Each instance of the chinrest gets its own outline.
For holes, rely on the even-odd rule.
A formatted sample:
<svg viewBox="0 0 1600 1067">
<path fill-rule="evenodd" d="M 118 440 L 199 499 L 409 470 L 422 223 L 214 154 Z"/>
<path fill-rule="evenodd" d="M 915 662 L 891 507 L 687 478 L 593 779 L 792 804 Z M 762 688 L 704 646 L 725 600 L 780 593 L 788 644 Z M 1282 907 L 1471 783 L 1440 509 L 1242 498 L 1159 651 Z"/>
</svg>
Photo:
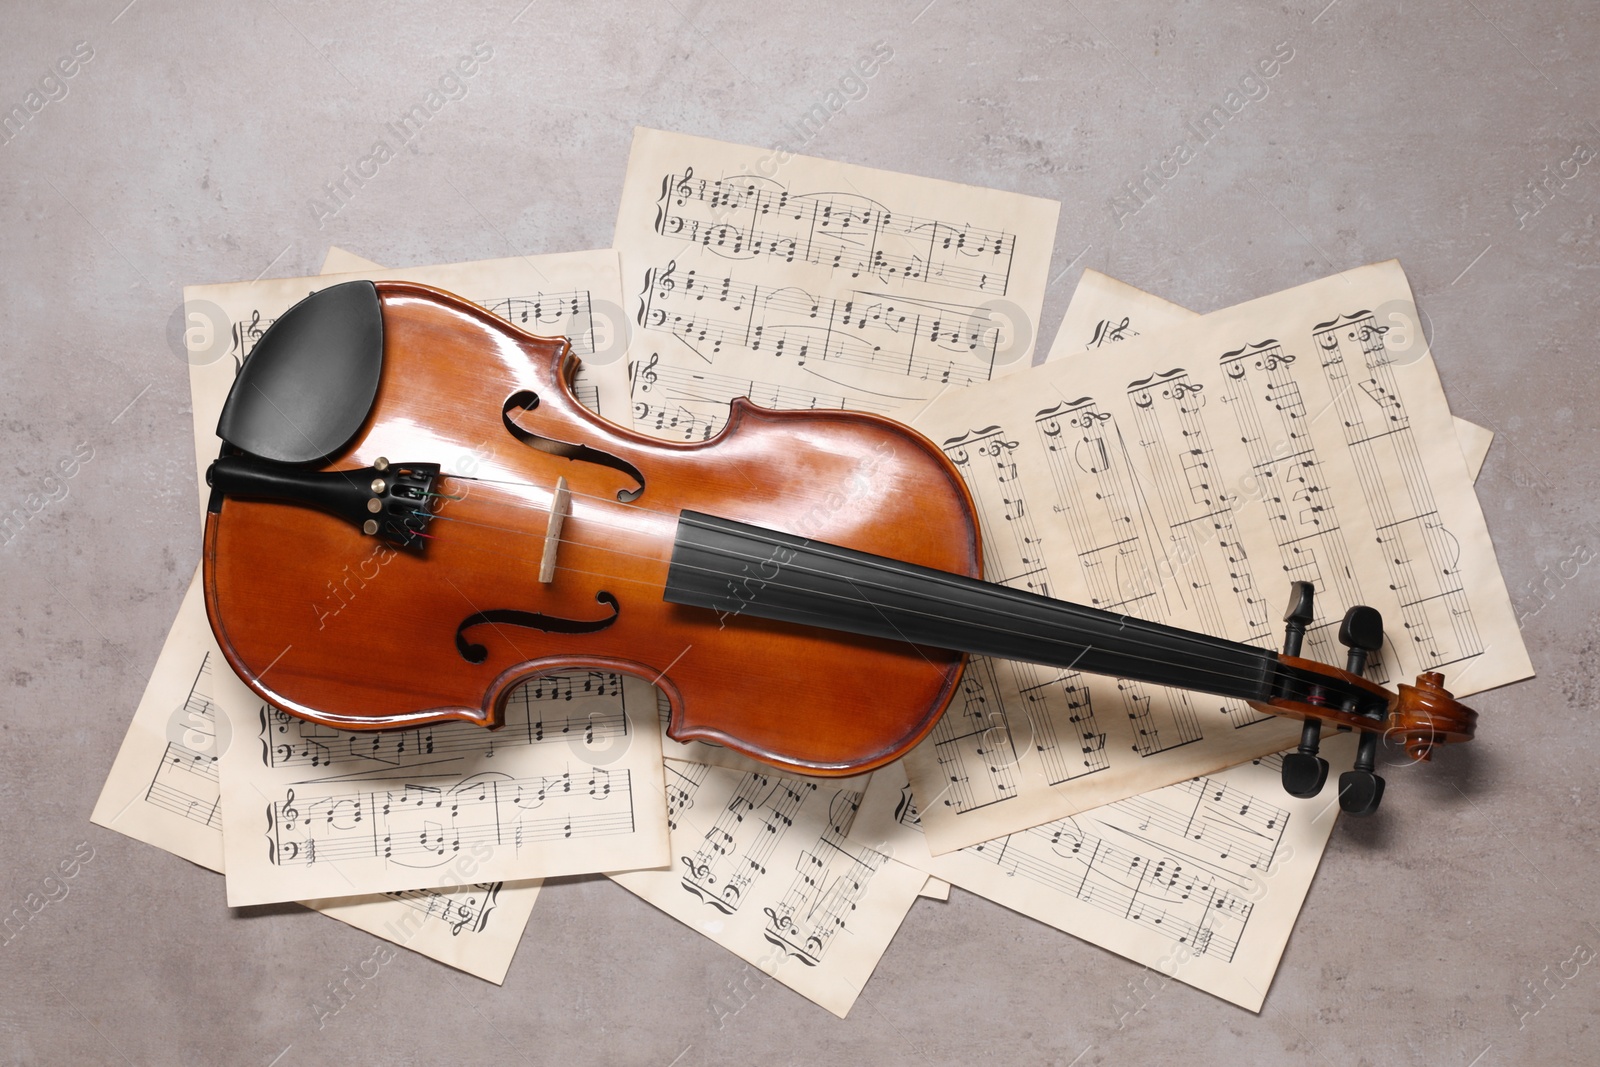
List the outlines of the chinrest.
<svg viewBox="0 0 1600 1067">
<path fill-rule="evenodd" d="M 372 281 L 345 282 L 319 291 L 294 306 L 268 328 L 244 362 L 220 416 L 216 433 L 228 444 L 254 456 L 285 463 L 306 463 L 335 453 L 355 436 L 372 408 L 383 366 L 383 321 L 377 291 Z"/>
</svg>

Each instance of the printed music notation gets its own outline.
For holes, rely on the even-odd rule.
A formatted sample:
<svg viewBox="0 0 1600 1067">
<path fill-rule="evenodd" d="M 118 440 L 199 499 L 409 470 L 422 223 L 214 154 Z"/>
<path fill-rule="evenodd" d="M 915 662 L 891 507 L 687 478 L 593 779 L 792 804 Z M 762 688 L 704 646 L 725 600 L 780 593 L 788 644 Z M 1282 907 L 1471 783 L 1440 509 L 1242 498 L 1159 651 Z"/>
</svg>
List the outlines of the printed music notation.
<svg viewBox="0 0 1600 1067">
<path fill-rule="evenodd" d="M 1017 237 L 1009 233 L 895 212 L 868 198 L 850 192 L 792 194 L 788 187 L 770 178 L 745 174 L 713 179 L 696 176 L 692 166 L 663 178 L 654 230 L 663 237 L 695 245 L 727 259 L 772 258 L 784 263 L 803 262 L 847 274 L 852 280 L 868 274 L 883 284 L 919 282 L 971 291 L 1006 294 Z"/>
<path fill-rule="evenodd" d="M 563 293 L 536 293 L 532 295 L 480 298 L 467 297 L 495 315 L 528 332 L 541 336 L 556 336 L 569 338 L 575 354 L 586 357 L 595 351 L 594 319 L 591 292 L 583 290 Z M 264 316 L 260 307 L 250 309 L 248 319 L 235 322 L 231 327 L 232 342 L 228 354 L 238 366 L 249 356 L 266 331 L 276 320 L 276 315 Z"/>
<path fill-rule="evenodd" d="M 258 902 L 430 888 L 464 881 L 449 875 L 467 861 L 479 880 L 524 879 L 666 862 L 667 826 L 660 800 L 661 760 L 653 689 L 645 682 L 607 672 L 571 671 L 532 680 L 508 701 L 508 725 L 497 734 L 456 724 L 387 735 L 326 730 L 273 714 L 232 678 L 216 699 L 239 734 L 256 734 L 255 744 L 236 744 L 224 753 L 223 783 L 230 900 Z"/>
<path fill-rule="evenodd" d="M 999 685 L 994 661 L 977 656 L 970 660 L 962 679 L 960 692 L 933 729 L 932 742 L 941 777 L 946 784 L 938 801 L 964 812 L 998 803 L 1016 794 L 1018 754 L 1009 712 L 998 697 Z"/>
<path fill-rule="evenodd" d="M 341 731 L 303 720 L 266 705 L 261 707 L 259 739 L 268 767 L 306 766 L 313 768 L 355 763 L 398 767 L 410 757 L 439 757 L 470 754 L 489 759 L 498 751 L 525 745 L 579 743 L 589 749 L 627 741 L 629 723 L 621 704 L 622 676 L 614 672 L 574 671 L 536 677 L 513 691 L 507 701 L 502 728 L 492 732 L 470 723 L 451 723 L 402 731 Z M 430 767 L 440 767 L 438 760 L 430 760 Z"/>
<path fill-rule="evenodd" d="M 1139 445 L 1148 466 L 1167 539 L 1162 565 L 1171 569 L 1177 594 L 1187 593 L 1203 631 L 1270 648 L 1278 643 L 1271 606 L 1257 584 L 1252 561 L 1239 536 L 1234 510 L 1242 495 L 1228 490 L 1229 479 L 1211 444 L 1209 424 L 1203 416 L 1209 399 L 1202 385 L 1191 382 L 1182 368 L 1129 384 L 1128 395 Z M 1236 728 L 1267 719 L 1239 701 L 1224 701 L 1220 706 Z M 1220 587 L 1230 596 L 1232 612 L 1225 614 L 1218 598 Z"/>
<path fill-rule="evenodd" d="M 1197 313 L 1126 284 L 1092 269 L 1085 269 L 1046 362 L 1069 358 L 1110 343 L 1186 322 L 1199 317 Z M 1475 481 L 1486 457 L 1494 436 L 1493 432 L 1452 415 L 1451 422 L 1471 479 Z M 1132 328 L 1136 318 L 1139 329 Z"/>
<path fill-rule="evenodd" d="M 1166 855 L 1156 858 L 1153 843 L 1147 838 L 1087 830 L 1078 819 L 1071 818 L 1040 826 L 1002 840 L 968 847 L 971 854 L 994 864 L 1004 874 L 1026 878 L 1182 944 L 1187 944 L 1196 955 L 1213 955 L 1229 963 L 1240 943 L 1253 906 L 1241 893 L 1249 887 L 1215 875 L 1205 867 Z"/>
<path fill-rule="evenodd" d="M 1090 606 L 1161 622 L 1193 607 L 1193 597 L 1168 598 L 1171 591 L 1158 577 L 1173 567 L 1164 546 L 1156 539 L 1154 514 L 1116 418 L 1087 396 L 1036 412 L 1033 421 L 1055 491 L 1053 508 L 1071 537 Z M 1148 756 L 1199 740 L 1202 735 L 1197 703 L 1238 725 L 1257 718 L 1242 702 L 1192 695 L 1184 691 L 1118 679 L 1125 710 L 1136 729 L 1135 746 L 1140 755 Z"/>
<path fill-rule="evenodd" d="M 1208 770 L 1216 755 L 1181 753 L 1207 735 L 1203 723 L 1235 724 L 1260 720 L 1236 702 L 1201 699 L 1169 688 L 1012 663 L 996 670 L 969 671 L 968 684 L 931 737 L 905 758 L 913 789 L 923 801 L 927 839 L 938 854 L 1114 800 L 1187 769 Z M 1157 547 L 1150 507 L 1116 423 L 1090 400 L 1069 401 L 1038 411 L 1037 394 L 1017 386 L 1032 433 L 1013 437 L 1001 420 L 1023 417 L 1015 410 L 985 412 L 996 424 L 951 434 L 974 414 L 956 396 L 931 404 L 917 425 L 940 441 L 974 497 L 984 534 L 985 573 L 1004 584 L 1178 625 L 1193 625 L 1187 610 L 1152 578 L 1167 563 Z M 1282 743 L 1284 736 L 1232 741 L 1226 746 L 1241 758 Z M 1165 769 L 1150 772 L 1136 766 L 1144 761 L 1166 761 Z"/>
<path fill-rule="evenodd" d="M 1338 625 L 1348 607 L 1366 602 L 1351 559 L 1350 549 L 1335 508 L 1335 491 L 1316 445 L 1310 416 L 1292 369 L 1297 359 L 1274 340 L 1224 352 L 1220 361 L 1224 374 L 1223 408 L 1231 413 L 1234 428 L 1249 457 L 1250 470 L 1262 488 L 1256 497 L 1271 528 L 1284 572 L 1290 580 L 1311 581 L 1317 589 L 1316 620 L 1307 628 L 1306 643 L 1311 657 L 1334 663 L 1341 654 L 1335 638 Z M 1370 656 L 1365 674 L 1381 684 L 1387 679 L 1383 650 Z"/>
<path fill-rule="evenodd" d="M 541 885 L 537 882 L 477 882 L 451 887 L 401 891 L 354 898 L 307 901 L 308 906 L 348 924 L 494 982 L 502 983 Z"/>
<path fill-rule="evenodd" d="M 881 414 L 894 410 L 910 398 L 887 396 L 872 398 L 831 392 L 685 368 L 663 363 L 658 352 L 652 352 L 647 359 L 631 367 L 633 426 L 660 436 L 689 441 L 708 440 L 725 423 L 729 404 L 738 397 L 746 397 L 762 407 L 805 410 L 855 410 Z"/>
<path fill-rule="evenodd" d="M 776 360 L 790 359 L 798 369 L 811 362 L 877 371 L 918 381 L 960 385 L 991 378 L 1003 327 L 989 310 L 854 290 L 838 298 L 818 297 L 793 286 L 773 287 L 737 282 L 730 276 L 701 278 L 693 268 L 680 272 L 675 260 L 647 271 L 640 298 L 639 325 L 646 330 L 672 333 L 709 363 L 725 349 L 738 348 Z"/>
<path fill-rule="evenodd" d="M 766 864 L 803 805 L 818 788 L 816 782 L 784 779 L 753 772 L 742 775 L 730 800 L 693 854 L 679 858 L 684 867 L 682 888 L 728 915 L 739 908 L 751 883 L 767 872 Z M 740 833 L 747 815 L 758 829 L 750 835 Z M 675 785 L 680 793 L 687 792 L 690 783 L 686 777 Z"/>
<path fill-rule="evenodd" d="M 1017 764 L 1024 750 L 1041 764 L 1050 786 L 1107 768 L 1106 735 L 1096 723 L 1093 697 L 1083 675 L 1016 663 L 1007 664 L 1003 677 L 981 658 L 970 665 L 960 697 L 935 728 L 932 743 L 943 785 L 939 791 L 941 807 L 965 813 L 1018 795 Z M 1043 555 L 1043 542 L 1015 460 L 1016 443 L 997 425 L 947 438 L 941 445 L 971 491 L 984 533 L 984 572 L 991 581 L 1043 595 L 1051 595 L 1051 578 Z M 918 759 L 918 777 L 927 772 L 927 761 Z"/>
<path fill-rule="evenodd" d="M 145 801 L 207 827 L 220 829 L 219 803 L 220 799 L 216 767 L 217 756 L 193 751 L 177 742 L 169 742 L 145 796 Z"/>
<path fill-rule="evenodd" d="M 758 403 L 786 407 L 834 407 L 880 412 L 917 406 L 946 387 L 962 386 L 1028 363 L 1058 204 L 796 156 L 784 163 L 781 181 L 739 173 L 751 150 L 700 138 L 639 129 L 630 157 L 615 238 L 626 286 L 639 297 L 630 352 L 634 428 L 672 438 L 701 441 L 720 430 L 727 417 L 726 399 L 746 394 Z M 682 400 L 648 390 L 653 380 L 684 394 L 705 393 L 686 379 L 703 375 L 717 400 Z"/>
<path fill-rule="evenodd" d="M 95 809 L 95 822 L 215 870 L 223 868 L 223 835 L 219 810 L 218 751 L 233 740 L 226 731 L 219 736 L 217 709 L 213 699 L 212 663 L 222 662 L 210 637 L 197 577 L 185 598 Z M 490 981 L 501 982 L 540 889 L 537 881 L 489 883 L 322 901 L 305 901 L 308 907 Z M 490 912 L 499 909 L 491 929 Z"/>
<path fill-rule="evenodd" d="M 629 771 L 589 767 L 575 774 L 571 771 L 527 778 L 482 774 L 445 787 L 407 783 L 394 790 L 297 795 L 292 787 L 265 809 L 270 862 L 281 865 L 310 865 L 357 858 L 376 858 L 403 867 L 430 867 L 449 862 L 461 854 L 463 845 L 488 844 L 520 851 L 526 846 L 554 840 L 632 834 L 636 829 Z"/>
<path fill-rule="evenodd" d="M 756 967 L 842 1017 L 847 1012 L 927 878 L 849 834 L 861 794 L 833 783 L 668 761 L 667 790 L 673 818 L 671 869 L 626 871 L 609 875 L 619 884 L 741 956 Z"/>
<path fill-rule="evenodd" d="M 721 745 L 699 741 L 680 742 L 668 737 L 666 732 L 670 725 L 671 705 L 666 693 L 658 687 L 655 691 L 660 732 L 661 749 L 670 769 L 676 767 L 678 774 L 668 774 L 668 817 L 670 830 L 680 804 L 693 805 L 692 794 L 682 793 L 672 783 L 701 772 L 705 766 L 714 766 L 743 773 L 752 772 L 771 774 L 770 766 Z M 870 773 L 830 779 L 833 787 L 858 791 L 865 788 Z"/>
<path fill-rule="evenodd" d="M 479 883 L 450 892 L 433 889 L 411 890 L 383 895 L 431 918 L 437 918 L 449 927 L 452 936 L 458 936 L 463 932 L 480 933 L 487 927 L 490 915 L 495 909 L 503 883 Z"/>
<path fill-rule="evenodd" d="M 1217 458 L 1205 412 L 1211 398 L 1182 368 L 1131 383 L 1128 389 L 1138 443 L 1149 463 L 1157 498 L 1167 521 L 1168 559 L 1180 576 L 1180 585 L 1193 591 L 1194 601 L 1207 633 L 1227 633 L 1227 625 L 1217 599 L 1219 584 L 1231 594 L 1237 614 L 1245 622 L 1241 631 L 1228 635 L 1239 641 L 1271 647 L 1277 639 L 1269 600 L 1257 583 L 1253 563 L 1238 537 L 1235 511 L 1242 495 L 1228 490 L 1232 480 Z"/>
<path fill-rule="evenodd" d="M 928 851 L 913 790 L 892 766 L 876 775 L 865 796 L 853 833 L 928 873 L 1250 1009 L 1258 1011 L 1337 814 L 1329 789 L 1324 797 L 1301 801 L 1283 796 L 1276 767 L 1269 758 L 1173 785 L 938 856 Z M 1348 737 L 1335 740 L 1340 756 L 1354 748 Z"/>
<path fill-rule="evenodd" d="M 1384 338 L 1392 327 L 1378 324 L 1371 313 L 1364 311 L 1316 324 L 1312 334 L 1348 449 L 1355 466 L 1363 500 L 1376 525 L 1391 583 L 1402 606 L 1404 633 L 1422 664 L 1435 670 L 1477 656 L 1484 648 L 1462 580 L 1460 544 L 1439 510 Z"/>
<path fill-rule="evenodd" d="M 1330 531 L 1361 509 L 1382 549 L 1359 570 L 1365 576 L 1380 559 L 1402 623 L 1390 629 L 1389 661 L 1401 652 L 1394 639 L 1410 645 L 1420 670 L 1464 661 L 1484 649 L 1460 567 L 1460 541 L 1439 514 L 1435 488 L 1405 405 L 1402 377 L 1415 378 L 1414 392 L 1440 398 L 1430 359 L 1417 359 L 1410 346 L 1422 344 L 1404 313 L 1366 311 L 1308 323 L 1311 308 L 1297 325 L 1308 343 L 1296 351 L 1274 341 L 1237 346 L 1222 358 L 1230 376 L 1209 389 L 1188 370 L 1163 371 L 1129 385 L 1144 450 L 1167 512 L 1179 561 L 1220 556 L 1238 602 L 1236 613 L 1218 609 L 1202 595 L 1197 599 L 1211 631 L 1270 647 L 1276 643 L 1274 597 L 1261 589 L 1235 522 L 1253 500 L 1283 505 L 1282 478 L 1305 473 L 1294 445 L 1311 443 L 1311 431 L 1300 432 L 1299 420 L 1330 427 L 1337 414 L 1344 446 L 1330 445 L 1331 431 L 1322 434 L 1320 446 L 1306 449 L 1320 477 L 1291 482 L 1301 498 L 1326 508 L 1313 514 Z M 1135 316 L 1142 332 L 1195 320 L 1191 312 L 1093 272 L 1086 273 L 1062 329 L 1079 334 L 1107 318 Z M 1329 633 L 1350 598 L 1359 594 L 1336 564 L 1352 551 L 1339 542 L 1347 531 L 1295 543 L 1290 511 L 1280 506 L 1271 512 L 1282 541 L 1305 546 L 1299 554 L 1275 545 L 1286 572 L 1333 570 L 1336 578 L 1318 586 L 1327 615 L 1312 636 L 1314 655 L 1341 656 Z M 1247 464 L 1232 470 L 1211 441 L 1208 422 L 1244 391 L 1236 379 L 1247 369 L 1259 379 L 1254 413 L 1236 413 L 1235 426 L 1253 419 L 1260 435 L 1280 434 L 1269 455 L 1258 445 L 1250 454 L 1267 472 L 1258 476 Z M 1472 480 L 1482 463 L 1493 434 L 1453 416 L 1450 424 Z M 1412 337 L 1399 360 L 1388 351 L 1385 338 L 1396 324 Z M 1185 475 L 1192 484 L 1194 513 L 1185 517 L 1181 490 Z M 1364 269 L 1368 275 L 1388 269 L 1404 287 L 1403 275 L 1391 264 Z M 1305 382 L 1313 361 L 1321 366 L 1324 382 Z M 1368 663 L 1372 677 L 1386 676 L 1382 657 Z M 1408 296 L 1372 307 L 1408 307 Z M 1444 421 L 1442 407 L 1429 406 L 1436 426 Z M 1329 462 L 1338 463 L 1346 477 L 1328 476 Z M 1308 388 L 1320 397 L 1309 406 L 1301 394 Z M 1050 355 L 1067 357 L 1066 345 L 1058 344 Z M 1332 504 L 1335 495 L 1342 501 L 1335 519 Z"/>
<path fill-rule="evenodd" d="M 220 830 L 220 789 L 218 784 L 215 706 L 209 697 L 211 664 L 211 655 L 208 650 L 203 655 L 182 707 L 182 740 L 169 740 L 144 797 L 146 802 L 206 827 Z"/>
</svg>

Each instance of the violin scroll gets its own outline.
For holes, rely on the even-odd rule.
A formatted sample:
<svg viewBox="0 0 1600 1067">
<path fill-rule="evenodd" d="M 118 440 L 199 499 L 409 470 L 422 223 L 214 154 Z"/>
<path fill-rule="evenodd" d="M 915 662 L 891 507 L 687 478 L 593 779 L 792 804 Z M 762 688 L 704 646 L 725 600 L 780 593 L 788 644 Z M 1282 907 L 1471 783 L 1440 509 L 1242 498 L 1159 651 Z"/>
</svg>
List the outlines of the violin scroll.
<svg viewBox="0 0 1600 1067">
<path fill-rule="evenodd" d="M 1433 747 L 1438 744 L 1471 740 L 1475 733 L 1477 713 L 1459 702 L 1443 686 L 1444 676 L 1437 672 L 1428 672 L 1418 676 L 1415 685 L 1400 684 L 1389 713 L 1390 723 L 1385 732 L 1387 736 L 1399 741 L 1414 761 L 1430 760 Z"/>
</svg>

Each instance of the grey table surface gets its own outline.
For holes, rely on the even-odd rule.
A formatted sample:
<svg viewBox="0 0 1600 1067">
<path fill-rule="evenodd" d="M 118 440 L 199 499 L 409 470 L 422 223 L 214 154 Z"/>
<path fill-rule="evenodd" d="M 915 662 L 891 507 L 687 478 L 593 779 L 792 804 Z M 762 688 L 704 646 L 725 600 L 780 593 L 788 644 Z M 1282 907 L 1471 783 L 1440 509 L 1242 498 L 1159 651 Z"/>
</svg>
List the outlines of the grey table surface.
<svg viewBox="0 0 1600 1067">
<path fill-rule="evenodd" d="M 227 6 L 152 0 L 0 4 L 0 109 L 24 108 L 0 143 L 0 310 L 7 507 L 30 511 L 0 551 L 6 618 L 0 678 L 0 913 L 11 914 L 77 849 L 93 858 L 0 946 L 0 1058 L 15 1063 L 433 1064 L 1008 1063 L 1589 1064 L 1600 1062 L 1596 833 L 1596 567 L 1595 337 L 1600 336 L 1598 13 L 1584 2 L 1320 0 L 1279 4 L 971 3 L 565 3 L 371 4 L 265 0 Z M 1379 817 L 1339 825 L 1260 1016 L 1174 983 L 1125 1016 L 1135 965 L 962 891 L 915 906 L 848 1020 L 840 1021 L 779 985 L 757 986 L 739 959 L 601 878 L 560 879 L 544 891 L 503 989 L 403 952 L 319 1027 L 317 1000 L 375 945 L 369 936 L 293 906 L 229 911 L 219 876 L 87 823 L 90 810 L 197 557 L 187 374 L 168 337 L 183 284 L 315 273 L 330 242 L 394 266 L 582 249 L 609 244 L 632 129 L 637 123 L 756 145 L 799 144 L 794 126 L 841 85 L 851 97 L 803 146 L 811 155 L 1055 198 L 1063 204 L 1040 335 L 1047 346 L 1083 268 L 1092 266 L 1198 310 L 1211 310 L 1371 261 L 1400 256 L 1414 283 L 1453 409 L 1498 434 L 1477 487 L 1539 678 L 1479 697 L 1480 740 L 1394 782 Z M 324 191 L 479 41 L 493 56 L 405 149 L 331 212 Z M 1160 163 L 1230 90 L 1246 102 L 1175 174 Z M 880 41 L 893 55 L 858 92 L 844 77 Z M 58 460 L 91 448 L 62 494 L 41 481 Z M 1293 52 L 1273 77 L 1245 80 L 1274 49 Z"/>
</svg>

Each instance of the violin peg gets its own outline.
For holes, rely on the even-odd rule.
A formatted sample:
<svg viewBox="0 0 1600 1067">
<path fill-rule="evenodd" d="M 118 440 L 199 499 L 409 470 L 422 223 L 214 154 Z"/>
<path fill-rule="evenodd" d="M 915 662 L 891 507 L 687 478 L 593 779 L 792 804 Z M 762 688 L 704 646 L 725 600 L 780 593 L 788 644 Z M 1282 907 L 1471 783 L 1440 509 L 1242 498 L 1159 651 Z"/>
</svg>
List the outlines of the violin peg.
<svg viewBox="0 0 1600 1067">
<path fill-rule="evenodd" d="M 1379 735 L 1372 732 L 1366 732 L 1361 735 L 1353 770 L 1341 773 L 1339 799 L 1341 810 L 1351 815 L 1364 816 L 1376 812 L 1383 795 L 1385 784 L 1384 780 L 1374 772 Z"/>
<path fill-rule="evenodd" d="M 1313 798 L 1320 793 L 1326 781 L 1329 770 L 1328 760 L 1303 752 L 1291 752 L 1284 755 L 1282 765 L 1282 780 L 1285 791 L 1292 796 L 1303 799 Z"/>
<path fill-rule="evenodd" d="M 1314 797 L 1320 792 L 1326 780 L 1329 768 L 1327 761 L 1318 757 L 1322 721 L 1315 718 L 1307 718 L 1303 723 L 1301 740 L 1296 752 L 1284 754 L 1281 773 L 1283 786 L 1290 795 L 1303 799 Z"/>
<path fill-rule="evenodd" d="M 1372 814 L 1378 809 L 1385 787 L 1385 780 L 1372 771 L 1356 769 L 1342 773 L 1339 782 L 1339 802 L 1341 810 L 1350 815 L 1364 816 Z"/>
<path fill-rule="evenodd" d="M 1283 620 L 1286 624 L 1284 646 L 1284 654 L 1299 657 L 1306 629 L 1314 619 L 1314 584 L 1306 581 L 1291 582 L 1291 596 Z"/>
<path fill-rule="evenodd" d="M 1349 650 L 1346 670 L 1353 674 L 1360 674 L 1364 669 L 1368 654 L 1380 649 L 1383 641 L 1383 622 L 1381 613 L 1376 609 L 1362 605 L 1355 605 L 1348 609 L 1340 626 L 1337 639 Z"/>
</svg>

